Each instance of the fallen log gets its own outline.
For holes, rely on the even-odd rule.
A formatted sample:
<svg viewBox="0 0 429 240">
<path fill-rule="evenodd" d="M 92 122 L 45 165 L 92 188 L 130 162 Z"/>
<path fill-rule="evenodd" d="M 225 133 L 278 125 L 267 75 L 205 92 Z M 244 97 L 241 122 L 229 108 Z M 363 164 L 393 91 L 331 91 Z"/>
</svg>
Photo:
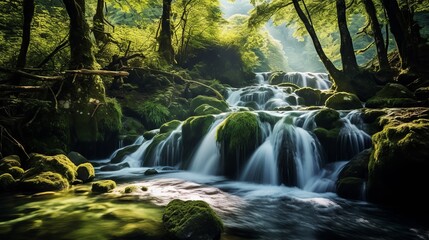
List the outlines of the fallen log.
<svg viewBox="0 0 429 240">
<path fill-rule="evenodd" d="M 112 76 L 116 76 L 125 77 L 129 75 L 129 73 L 125 71 L 117 71 L 99 70 L 80 69 L 78 70 L 67 70 L 63 72 L 66 74 L 72 74 L 91 75 L 95 75 Z"/>
</svg>

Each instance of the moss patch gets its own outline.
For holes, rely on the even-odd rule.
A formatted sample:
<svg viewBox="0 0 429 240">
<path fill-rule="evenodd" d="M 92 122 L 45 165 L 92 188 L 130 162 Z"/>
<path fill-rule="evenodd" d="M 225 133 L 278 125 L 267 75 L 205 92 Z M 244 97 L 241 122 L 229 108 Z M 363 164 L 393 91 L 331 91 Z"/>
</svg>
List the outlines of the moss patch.
<svg viewBox="0 0 429 240">
<path fill-rule="evenodd" d="M 55 191 L 59 191 L 64 190 L 69 188 L 69 181 L 59 174 L 51 171 L 46 171 L 48 172 L 43 172 L 21 180 L 19 183 L 20 188 L 25 191 L 34 192 Z"/>
<path fill-rule="evenodd" d="M 106 193 L 116 188 L 116 182 L 115 182 L 112 180 L 99 180 L 101 181 L 94 182 L 92 185 L 91 191 L 97 193 Z"/>
<path fill-rule="evenodd" d="M 219 239 L 223 230 L 223 223 L 217 215 L 206 202 L 200 201 L 184 201 L 176 199 L 170 202 L 165 209 L 163 216 L 163 222 L 165 227 L 171 236 L 172 236 L 176 239 Z"/>
<path fill-rule="evenodd" d="M 0 192 L 9 191 L 13 190 L 15 186 L 16 183 L 14 178 L 11 174 L 7 173 L 4 173 L 0 175 Z"/>
<path fill-rule="evenodd" d="M 302 87 L 304 88 L 297 89 L 295 92 L 295 94 L 304 99 L 304 103 L 303 104 L 307 106 L 318 105 L 320 104 L 320 97 L 321 91 L 317 89 L 315 89 L 308 87 Z"/>
<path fill-rule="evenodd" d="M 202 104 L 194 110 L 194 115 L 198 116 L 201 115 L 214 114 L 218 114 L 222 113 L 222 111 L 218 109 L 207 104 Z"/>
<path fill-rule="evenodd" d="M 170 133 L 176 129 L 181 123 L 182 122 L 178 120 L 174 120 L 169 122 L 168 122 L 164 124 L 160 127 L 160 132 L 158 133 Z"/>
<path fill-rule="evenodd" d="M 84 164 L 80 164 L 77 168 L 77 178 L 83 181 L 83 182 L 87 182 L 92 181 L 95 177 L 95 172 L 94 168 L 91 163 L 82 163 Z"/>
<path fill-rule="evenodd" d="M 325 105 L 326 107 L 331 108 L 337 110 L 349 110 L 358 109 L 363 107 L 361 102 L 358 97 L 354 94 L 345 92 L 338 92 L 326 99 Z"/>
<path fill-rule="evenodd" d="M 338 112 L 332 109 L 328 108 L 327 109 L 323 109 L 316 114 L 314 119 L 318 127 L 326 128 L 327 129 L 331 129 L 336 126 L 333 124 L 340 119 L 340 116 Z"/>
<path fill-rule="evenodd" d="M 203 96 L 198 96 L 193 99 L 192 100 L 190 104 L 190 111 L 193 112 L 200 106 L 204 104 L 206 104 L 220 110 L 220 111 L 225 112 L 229 111 L 229 109 L 228 105 L 225 101 L 221 100 L 219 100 L 213 97 Z"/>
<path fill-rule="evenodd" d="M 60 174 L 62 176 L 67 179 L 70 184 L 74 182 L 76 178 L 77 173 L 75 164 L 66 156 L 62 154 L 53 156 L 47 156 L 40 154 L 32 154 L 29 160 L 29 164 L 32 169 L 33 170 L 25 172 L 24 177 L 26 178 L 32 175 L 37 175 L 41 172 L 46 172 L 48 171 Z"/>
</svg>

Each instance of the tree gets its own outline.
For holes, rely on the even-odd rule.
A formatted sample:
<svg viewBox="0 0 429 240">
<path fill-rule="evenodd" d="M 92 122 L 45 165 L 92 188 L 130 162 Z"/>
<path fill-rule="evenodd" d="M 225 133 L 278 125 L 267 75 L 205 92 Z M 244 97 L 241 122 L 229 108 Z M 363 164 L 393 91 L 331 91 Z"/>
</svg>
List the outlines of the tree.
<svg viewBox="0 0 429 240">
<path fill-rule="evenodd" d="M 33 19 L 35 6 L 34 4 L 34 0 L 24 0 L 23 3 L 23 17 L 24 15 L 23 24 L 23 29 L 21 46 L 18 57 L 16 66 L 19 70 L 19 68 L 24 68 L 26 64 L 27 60 L 27 54 L 30 42 L 31 32 L 31 23 Z"/>
<path fill-rule="evenodd" d="M 171 18 L 171 8 L 172 0 L 163 0 L 163 9 L 161 19 L 161 29 L 159 37 L 159 47 L 158 51 L 164 59 L 165 60 L 169 63 L 173 63 L 174 61 L 174 54 L 175 56 L 174 50 L 172 44 L 172 39 Z"/>
<path fill-rule="evenodd" d="M 96 12 L 93 18 L 93 25 L 94 23 L 93 30 L 94 36 L 98 44 L 107 42 L 107 36 L 105 32 L 105 17 L 104 13 L 105 1 L 103 0 L 97 0 Z"/>
</svg>

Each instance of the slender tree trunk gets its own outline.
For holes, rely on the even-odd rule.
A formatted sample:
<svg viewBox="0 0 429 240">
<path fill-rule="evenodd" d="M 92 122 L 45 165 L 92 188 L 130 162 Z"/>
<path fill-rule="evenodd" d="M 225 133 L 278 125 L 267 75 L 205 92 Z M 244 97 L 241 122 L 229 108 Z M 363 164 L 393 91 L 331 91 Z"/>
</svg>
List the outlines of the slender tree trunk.
<svg viewBox="0 0 429 240">
<path fill-rule="evenodd" d="M 349 31 L 347 26 L 346 9 L 345 0 L 336 0 L 337 15 L 338 19 L 338 24 L 340 35 L 341 42 L 340 49 L 341 56 L 343 69 L 343 72 L 348 73 L 356 73 L 359 68 L 356 59 L 354 51 L 352 39 Z"/>
<path fill-rule="evenodd" d="M 169 63 L 173 63 L 174 61 L 174 50 L 172 46 L 172 42 L 171 17 L 171 6 L 172 0 L 163 0 L 163 10 L 161 20 L 161 29 L 159 39 L 159 50 L 158 50 L 163 58 Z"/>
<path fill-rule="evenodd" d="M 94 36 L 97 42 L 97 44 L 102 44 L 106 42 L 107 38 L 105 32 L 105 26 L 104 22 L 105 20 L 104 11 L 105 1 L 103 0 L 97 0 L 97 3 L 96 12 L 93 18 L 93 23 L 94 25 L 93 30 Z"/>
<path fill-rule="evenodd" d="M 292 0 L 295 9 L 299 17 L 304 24 L 306 29 L 310 36 L 313 42 L 313 44 L 318 55 L 327 70 L 334 80 L 334 81 L 339 78 L 340 72 L 330 60 L 325 53 L 320 42 L 314 29 L 309 19 L 305 14 L 299 4 L 299 0 Z"/>
<path fill-rule="evenodd" d="M 90 29 L 88 24 L 85 18 L 85 0 L 63 0 L 66 7 L 67 12 L 70 18 L 70 31 L 69 38 L 71 54 L 70 65 L 70 69 L 77 69 L 81 68 L 96 69 L 96 63 L 93 51 L 93 44 L 90 37 Z"/>
<path fill-rule="evenodd" d="M 363 0 L 363 3 L 365 7 L 367 13 L 371 22 L 371 26 L 373 34 L 377 51 L 377 56 L 380 68 L 380 71 L 389 71 L 390 67 L 387 54 L 387 49 L 384 43 L 381 27 L 378 20 L 377 16 L 376 9 L 372 0 Z"/>
<path fill-rule="evenodd" d="M 404 12 L 406 13 L 408 11 L 401 12 L 401 10 L 396 0 L 382 0 L 382 3 L 386 11 L 389 21 L 390 29 L 394 37 L 400 57 L 401 61 L 401 68 L 406 69 L 414 66 L 417 60 L 417 46 L 418 42 L 413 41 L 413 32 L 414 28 L 412 25 L 414 24 L 412 18 L 411 21 L 406 21 L 404 18 Z M 407 15 L 412 14 L 408 12 Z"/>
<path fill-rule="evenodd" d="M 35 5 L 34 4 L 34 0 L 23 0 L 23 13 L 24 17 L 23 26 L 23 30 L 21 46 L 16 66 L 18 69 L 23 68 L 26 66 L 28 47 L 29 49 L 31 30 L 31 24 L 34 14 Z"/>
</svg>

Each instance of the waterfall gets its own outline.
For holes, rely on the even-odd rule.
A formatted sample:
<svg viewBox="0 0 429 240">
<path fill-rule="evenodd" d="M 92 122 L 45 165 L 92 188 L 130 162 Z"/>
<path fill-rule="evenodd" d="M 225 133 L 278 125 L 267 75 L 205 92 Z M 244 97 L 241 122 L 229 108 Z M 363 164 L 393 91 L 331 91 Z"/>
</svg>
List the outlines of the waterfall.
<svg viewBox="0 0 429 240">
<path fill-rule="evenodd" d="M 309 87 L 323 90 L 328 89 L 331 87 L 331 81 L 330 83 L 328 74 L 324 73 L 320 73 L 300 72 L 290 72 L 285 74 L 283 78 L 283 82 L 286 82 L 293 83 L 301 87 Z"/>
<path fill-rule="evenodd" d="M 141 160 L 145 154 L 146 150 L 147 150 L 149 145 L 152 144 L 153 140 L 153 139 L 145 141 L 143 137 L 143 139 L 139 148 L 133 153 L 132 154 L 125 157 L 124 162 L 128 162 L 131 168 L 132 167 L 140 167 L 142 163 Z"/>
<path fill-rule="evenodd" d="M 177 128 L 170 133 L 166 139 L 161 141 L 155 148 L 151 156 L 150 155 L 147 159 L 143 159 L 143 166 L 174 166 L 181 162 L 182 158 L 182 123 Z"/>
</svg>

